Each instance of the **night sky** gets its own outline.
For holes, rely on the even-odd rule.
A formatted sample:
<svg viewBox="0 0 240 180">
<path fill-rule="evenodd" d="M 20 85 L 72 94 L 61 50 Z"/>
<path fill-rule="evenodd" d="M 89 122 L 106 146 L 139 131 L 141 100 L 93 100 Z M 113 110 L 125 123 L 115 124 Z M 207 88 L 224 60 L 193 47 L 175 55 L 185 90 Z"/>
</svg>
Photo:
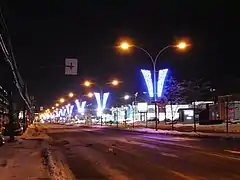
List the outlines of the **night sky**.
<svg viewBox="0 0 240 180">
<path fill-rule="evenodd" d="M 126 92 L 146 91 L 140 71 L 141 68 L 151 68 L 151 61 L 144 53 L 136 49 L 128 54 L 119 53 L 115 47 L 121 39 L 130 39 L 133 43 L 145 48 L 154 55 L 162 48 L 179 40 L 186 39 L 192 44 L 192 48 L 183 53 L 177 52 L 173 49 L 167 50 L 158 60 L 157 68 L 169 68 L 171 75 L 178 79 L 189 79 L 195 77 L 200 77 L 211 81 L 221 91 L 227 91 L 221 85 L 220 80 L 231 78 L 235 75 L 229 73 L 227 78 L 222 71 L 228 67 L 228 63 L 224 58 L 224 48 L 221 43 L 224 32 L 224 9 L 223 0 L 213 2 L 209 1 L 167 0 L 150 1 L 138 0 L 119 1 L 87 0 L 75 1 L 71 0 L 61 1 L 4 1 L 1 5 L 9 31 L 15 56 L 22 76 L 28 86 L 29 94 L 35 95 L 39 105 L 51 105 L 56 99 L 70 91 L 82 94 L 86 89 L 80 85 L 85 79 L 90 79 L 99 83 L 103 83 L 114 78 L 118 78 L 123 82 L 119 88 L 110 89 L 116 93 L 122 94 Z M 64 76 L 64 62 L 67 57 L 77 58 L 79 62 L 79 76 Z M 4 61 L 2 51 L 0 57 L 0 83 L 6 86 L 11 78 L 8 67 Z"/>
</svg>

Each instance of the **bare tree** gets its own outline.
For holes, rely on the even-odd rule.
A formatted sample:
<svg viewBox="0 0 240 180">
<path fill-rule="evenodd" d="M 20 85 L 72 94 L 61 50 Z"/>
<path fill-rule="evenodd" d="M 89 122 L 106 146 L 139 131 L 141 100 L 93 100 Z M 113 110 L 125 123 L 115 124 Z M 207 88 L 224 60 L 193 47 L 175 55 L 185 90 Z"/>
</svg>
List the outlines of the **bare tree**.
<svg viewBox="0 0 240 180">
<path fill-rule="evenodd" d="M 173 112 L 173 104 L 177 104 L 185 102 L 185 98 L 184 93 L 185 92 L 184 83 L 179 81 L 172 77 L 170 77 L 166 80 L 165 85 L 163 91 L 162 99 L 165 104 L 170 103 L 171 107 L 171 111 L 172 129 L 174 128 L 173 126 L 174 114 L 178 112 Z M 166 122 L 166 117 L 165 120 Z"/>
<path fill-rule="evenodd" d="M 211 87 L 210 82 L 205 81 L 202 79 L 195 79 L 186 81 L 183 82 L 183 86 L 185 90 L 184 94 L 185 93 L 187 97 L 187 99 L 188 101 L 193 102 L 194 120 L 194 130 L 196 133 L 196 101 L 202 99 L 203 97 L 204 96 L 210 93 L 210 91 Z"/>
</svg>

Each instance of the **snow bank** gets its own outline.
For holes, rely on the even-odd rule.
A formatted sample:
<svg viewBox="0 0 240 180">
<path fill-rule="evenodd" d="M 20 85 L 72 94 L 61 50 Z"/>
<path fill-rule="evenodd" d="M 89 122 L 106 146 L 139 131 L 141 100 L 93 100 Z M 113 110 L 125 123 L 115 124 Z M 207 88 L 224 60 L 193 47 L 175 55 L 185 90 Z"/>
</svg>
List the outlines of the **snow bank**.
<svg viewBox="0 0 240 180">
<path fill-rule="evenodd" d="M 64 159 L 62 153 L 61 155 L 60 151 L 52 149 L 52 148 L 49 144 L 45 144 L 45 146 L 42 151 L 42 155 L 44 160 L 44 164 L 48 169 L 49 173 L 53 180 L 75 180 L 75 179 L 74 175 L 73 175 Z"/>
<path fill-rule="evenodd" d="M 63 158 L 57 150 L 51 147 L 51 138 L 47 135 L 48 127 L 40 124 L 35 124 L 29 126 L 29 127 L 22 136 L 16 137 L 16 142 L 10 143 L 6 143 L 4 146 L 0 147 L 0 180 L 25 179 L 42 179 L 65 180 L 74 180 L 74 177 L 68 167 Z"/>
<path fill-rule="evenodd" d="M 41 136 L 43 137 L 47 137 L 43 144 L 42 153 L 43 160 L 44 164 L 47 168 L 50 175 L 53 180 L 75 180 L 75 179 L 67 164 L 62 154 L 57 149 L 53 149 L 51 145 L 53 142 L 53 140 L 48 136 L 47 135 L 47 128 L 49 127 L 39 124 L 34 126 L 40 130 L 40 132 L 43 132 L 42 130 L 46 130 L 41 134 L 45 134 Z"/>
<path fill-rule="evenodd" d="M 143 128 L 135 127 L 136 128 L 128 127 L 127 128 L 121 127 L 105 126 L 93 126 L 96 128 L 106 128 L 120 130 L 131 131 L 142 132 L 149 133 L 153 133 L 167 135 L 176 136 L 193 137 L 211 138 L 215 138 L 230 139 L 240 139 L 240 132 L 239 134 L 227 133 L 214 133 L 196 132 L 182 132 L 173 130 L 163 130 L 159 129 L 156 131 L 155 129 L 151 128 Z"/>
<path fill-rule="evenodd" d="M 1 180 L 30 179 L 49 179 L 49 174 L 42 162 L 41 149 L 42 151 L 42 140 L 40 139 L 35 139 L 31 138 L 31 140 L 16 138 L 16 142 L 6 143 L 4 146 L 0 147 L 0 178 Z M 29 129 L 28 131 L 25 132 L 31 134 Z M 27 137 L 26 133 L 25 135 L 24 133 L 23 137 Z M 29 135 L 28 138 L 30 139 Z"/>
</svg>

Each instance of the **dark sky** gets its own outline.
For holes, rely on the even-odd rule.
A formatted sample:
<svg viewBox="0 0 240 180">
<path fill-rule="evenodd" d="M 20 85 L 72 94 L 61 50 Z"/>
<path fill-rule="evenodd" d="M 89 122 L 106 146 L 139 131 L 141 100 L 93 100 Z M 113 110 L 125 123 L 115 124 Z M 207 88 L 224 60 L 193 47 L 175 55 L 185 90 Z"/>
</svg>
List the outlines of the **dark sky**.
<svg viewBox="0 0 240 180">
<path fill-rule="evenodd" d="M 118 54 L 115 47 L 120 38 L 130 38 L 136 44 L 149 50 L 152 54 L 156 54 L 160 49 L 169 44 L 174 44 L 176 40 L 187 39 L 191 42 L 192 48 L 187 52 L 182 53 L 176 52 L 172 49 L 167 50 L 158 60 L 157 68 L 169 68 L 173 76 L 179 79 L 195 77 L 203 77 L 210 80 L 219 85 L 219 79 L 225 76 L 221 72 L 228 67 L 228 62 L 224 60 L 224 48 L 221 43 L 224 32 L 224 7 L 223 0 L 216 1 L 160 0 L 153 1 L 149 0 L 107 1 L 99 0 L 75 1 L 71 0 L 61 1 L 4 1 L 1 5 L 9 30 L 16 59 L 23 79 L 27 82 L 30 94 L 35 95 L 39 104 L 49 104 L 68 91 L 85 92 L 80 83 L 89 78 L 100 83 L 116 77 L 124 82 L 120 88 L 111 91 L 124 92 L 144 91 L 143 80 L 140 72 L 140 68 L 151 68 L 151 62 L 145 54 L 136 49 L 130 54 Z M 68 57 L 76 57 L 79 61 L 79 76 L 75 77 L 64 76 L 64 60 Z M 3 84 L 10 75 L 7 71 L 8 66 L 3 65 L 3 57 L 0 53 L 1 69 L 1 80 Z"/>
</svg>

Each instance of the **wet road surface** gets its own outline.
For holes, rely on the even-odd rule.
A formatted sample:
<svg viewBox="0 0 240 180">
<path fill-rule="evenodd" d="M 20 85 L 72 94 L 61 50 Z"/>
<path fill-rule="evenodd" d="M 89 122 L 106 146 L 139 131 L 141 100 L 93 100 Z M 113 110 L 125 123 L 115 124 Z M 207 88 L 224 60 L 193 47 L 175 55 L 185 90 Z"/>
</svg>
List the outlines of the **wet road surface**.
<svg viewBox="0 0 240 180">
<path fill-rule="evenodd" d="M 180 180 L 235 180 L 240 179 L 240 148 L 240 142 L 236 140 L 230 140 L 190 138 L 175 137 L 156 134 L 149 134 L 136 132 L 115 130 L 100 128 L 91 128 L 59 126 L 58 128 L 49 128 L 48 133 L 55 141 L 54 146 L 57 146 L 65 156 L 70 169 L 73 173 L 76 179 L 91 180 L 102 180 L 106 179 L 121 180 Z"/>
</svg>

